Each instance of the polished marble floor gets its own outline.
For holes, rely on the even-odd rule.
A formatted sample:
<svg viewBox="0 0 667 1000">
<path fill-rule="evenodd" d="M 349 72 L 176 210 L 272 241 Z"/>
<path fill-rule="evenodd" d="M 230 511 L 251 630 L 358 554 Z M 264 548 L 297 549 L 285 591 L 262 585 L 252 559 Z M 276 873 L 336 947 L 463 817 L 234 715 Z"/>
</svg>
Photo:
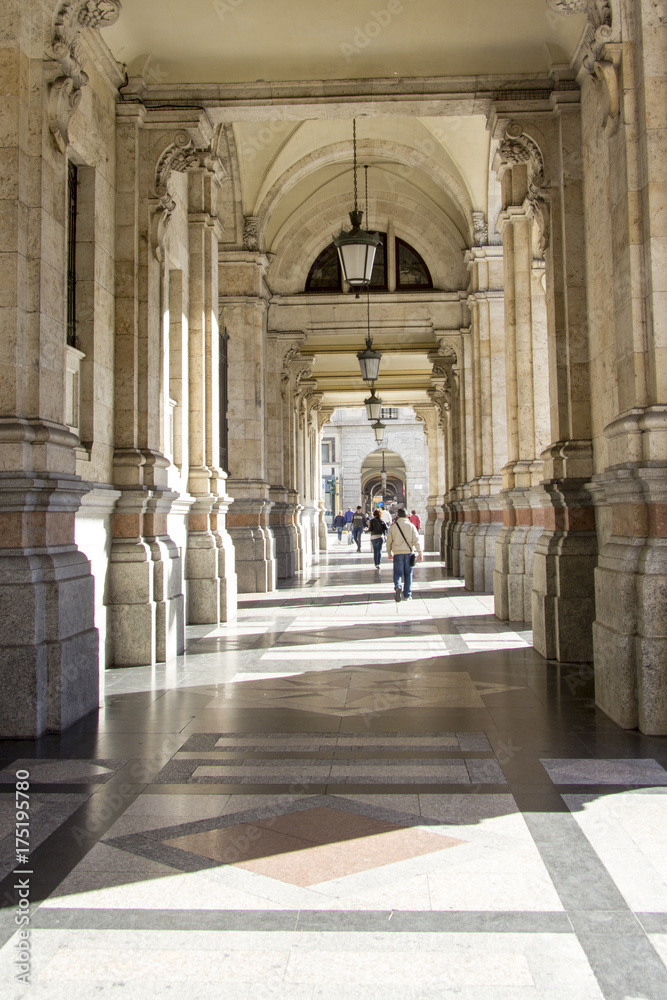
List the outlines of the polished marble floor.
<svg viewBox="0 0 667 1000">
<path fill-rule="evenodd" d="M 667 1000 L 667 740 L 622 731 L 594 707 L 592 671 L 586 666 L 549 664 L 532 650 L 530 627 L 494 619 L 492 596 L 467 593 L 432 555 L 415 570 L 414 600 L 395 604 L 389 565 L 375 572 L 367 540 L 361 555 L 332 538 L 328 555 L 295 583 L 272 594 L 242 596 L 237 622 L 218 627 L 189 627 L 186 654 L 158 667 L 106 671 L 104 707 L 58 738 L 0 743 L 0 981 L 7 998 L 119 997 L 125 1000 L 374 1000 Z M 17 863 L 15 780 L 28 771 L 30 855 L 26 865 Z M 29 887 L 29 924 L 18 925 L 20 886 Z M 17 980 L 21 959 L 30 967 L 26 981 Z"/>
</svg>

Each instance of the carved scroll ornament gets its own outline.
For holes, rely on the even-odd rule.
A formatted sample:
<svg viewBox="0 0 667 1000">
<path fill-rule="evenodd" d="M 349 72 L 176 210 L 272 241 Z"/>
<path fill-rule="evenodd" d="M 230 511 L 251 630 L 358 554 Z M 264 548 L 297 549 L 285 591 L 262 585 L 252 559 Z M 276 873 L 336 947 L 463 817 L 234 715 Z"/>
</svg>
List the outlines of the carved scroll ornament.
<svg viewBox="0 0 667 1000">
<path fill-rule="evenodd" d="M 503 164 L 507 166 L 527 164 L 527 192 L 524 204 L 528 215 L 534 219 L 536 224 L 540 253 L 544 256 L 549 243 L 549 198 L 544 175 L 544 161 L 540 148 L 531 136 L 524 132 L 520 122 L 512 121 L 506 127 L 505 135 L 498 148 L 498 154 Z"/>
<path fill-rule="evenodd" d="M 620 102 L 621 94 L 619 81 L 620 47 L 613 44 L 614 33 L 612 25 L 612 12 L 610 0 L 547 0 L 549 7 L 558 13 L 566 15 L 584 13 L 587 17 L 587 25 L 579 49 L 578 60 L 586 71 L 595 79 L 602 88 L 604 105 L 603 128 L 608 137 L 614 135 L 617 130 L 620 118 Z"/>
<path fill-rule="evenodd" d="M 205 168 L 215 173 L 219 182 L 227 176 L 217 151 L 219 136 L 219 129 L 215 132 L 209 144 L 204 146 L 198 145 L 187 131 L 182 130 L 175 133 L 173 140 L 163 151 L 158 160 L 155 171 L 155 190 L 158 200 L 158 204 L 155 215 L 156 225 L 154 226 L 153 247 L 157 257 L 161 260 L 161 249 L 163 245 L 166 228 L 176 205 L 168 187 L 169 178 L 173 172 L 183 173 L 200 168 Z"/>
<path fill-rule="evenodd" d="M 65 152 L 69 142 L 69 126 L 73 115 L 80 103 L 83 89 L 89 79 L 83 68 L 83 60 L 81 52 L 81 33 L 83 28 L 100 29 L 114 24 L 121 13 L 121 0 L 64 0 L 58 6 L 54 19 L 51 48 L 47 54 L 58 64 L 61 72 L 51 84 L 49 92 L 49 127 L 56 146 L 61 152 Z"/>
</svg>

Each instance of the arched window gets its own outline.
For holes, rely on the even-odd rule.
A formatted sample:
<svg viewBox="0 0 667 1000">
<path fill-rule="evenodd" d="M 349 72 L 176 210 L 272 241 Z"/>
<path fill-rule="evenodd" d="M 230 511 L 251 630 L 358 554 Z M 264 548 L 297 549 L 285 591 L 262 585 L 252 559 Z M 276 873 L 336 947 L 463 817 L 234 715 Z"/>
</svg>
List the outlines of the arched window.
<svg viewBox="0 0 667 1000">
<path fill-rule="evenodd" d="M 310 268 L 305 288 L 306 292 L 321 291 L 341 291 L 341 271 L 338 253 L 335 246 L 332 242 L 320 253 Z"/>
<path fill-rule="evenodd" d="M 433 288 L 432 281 L 428 268 L 417 251 L 400 238 L 396 238 L 396 290 L 424 289 Z"/>
</svg>

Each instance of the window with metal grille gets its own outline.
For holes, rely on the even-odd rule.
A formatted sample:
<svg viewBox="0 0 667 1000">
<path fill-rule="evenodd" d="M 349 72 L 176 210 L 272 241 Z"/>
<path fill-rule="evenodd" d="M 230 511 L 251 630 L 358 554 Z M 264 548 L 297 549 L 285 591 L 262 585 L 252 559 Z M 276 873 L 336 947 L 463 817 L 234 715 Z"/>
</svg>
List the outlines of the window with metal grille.
<svg viewBox="0 0 667 1000">
<path fill-rule="evenodd" d="M 381 410 L 380 420 L 393 420 L 398 419 L 398 408 L 392 407 L 382 407 Z"/>
<path fill-rule="evenodd" d="M 76 347 L 76 230 L 77 208 L 77 168 L 74 163 L 68 162 L 67 207 L 67 344 L 72 347 Z"/>
</svg>

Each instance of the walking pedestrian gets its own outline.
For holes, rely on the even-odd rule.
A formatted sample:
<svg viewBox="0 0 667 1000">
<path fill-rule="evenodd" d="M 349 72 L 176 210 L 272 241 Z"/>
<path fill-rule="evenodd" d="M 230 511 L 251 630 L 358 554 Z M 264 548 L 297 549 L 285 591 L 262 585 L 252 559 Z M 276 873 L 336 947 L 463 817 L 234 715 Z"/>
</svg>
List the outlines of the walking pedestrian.
<svg viewBox="0 0 667 1000">
<path fill-rule="evenodd" d="M 338 543 L 341 544 L 342 542 L 342 532 L 346 525 L 345 516 L 342 512 L 338 512 L 335 516 L 333 522 L 333 528 L 337 531 Z"/>
<path fill-rule="evenodd" d="M 410 522 L 414 525 L 418 532 L 420 531 L 421 527 L 421 520 L 415 509 L 413 509 L 409 518 Z"/>
<path fill-rule="evenodd" d="M 361 552 L 361 538 L 364 531 L 367 530 L 368 520 L 366 516 L 363 512 L 362 507 L 359 505 L 353 515 L 351 524 L 352 526 L 352 535 L 357 547 L 357 551 Z"/>
<path fill-rule="evenodd" d="M 344 516 L 345 517 L 346 527 L 348 538 L 348 544 L 352 544 L 352 526 L 351 524 L 354 512 L 351 507 L 348 507 Z"/>
<path fill-rule="evenodd" d="M 395 597 L 397 604 L 401 599 L 412 600 L 412 592 L 413 552 L 417 553 L 416 557 L 418 561 L 422 561 L 422 552 L 420 539 L 417 529 L 408 519 L 404 508 L 398 508 L 396 521 L 392 525 L 388 532 L 386 549 L 388 557 L 393 557 L 393 578 Z"/>
<path fill-rule="evenodd" d="M 382 546 L 384 541 L 384 537 L 388 529 L 386 524 L 381 515 L 380 509 L 376 508 L 369 523 L 369 530 L 371 543 L 373 550 L 374 563 L 376 571 L 380 570 Z"/>
</svg>

